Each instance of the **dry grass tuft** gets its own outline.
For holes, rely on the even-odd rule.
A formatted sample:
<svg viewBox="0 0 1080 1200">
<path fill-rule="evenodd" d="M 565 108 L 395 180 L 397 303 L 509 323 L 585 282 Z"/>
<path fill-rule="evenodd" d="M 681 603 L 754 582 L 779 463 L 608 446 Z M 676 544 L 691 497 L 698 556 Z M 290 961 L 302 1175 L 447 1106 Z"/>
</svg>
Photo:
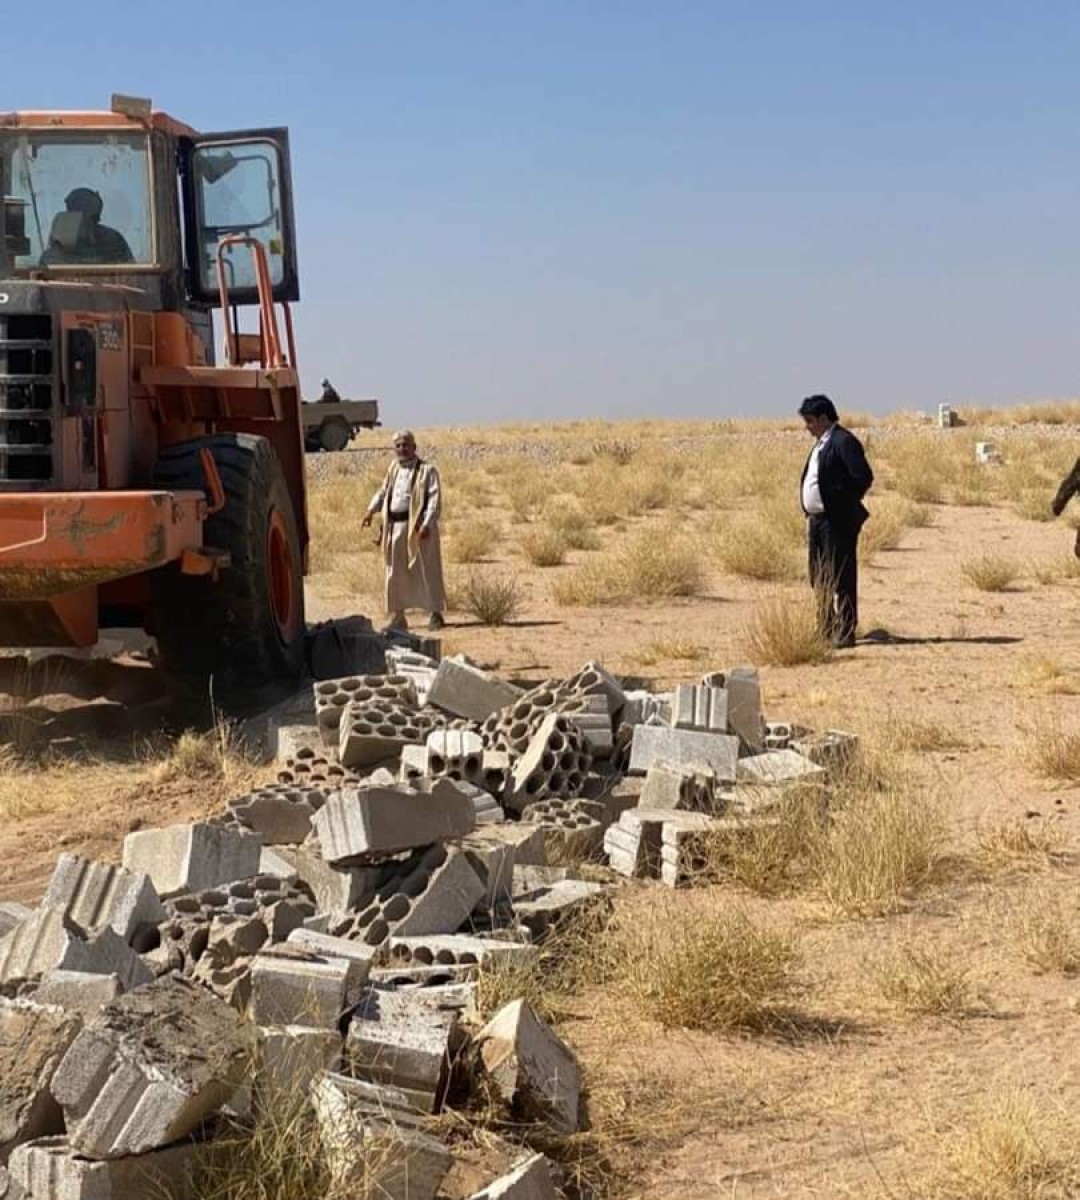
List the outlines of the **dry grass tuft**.
<svg viewBox="0 0 1080 1200">
<path fill-rule="evenodd" d="M 1048 655 L 1034 655 L 1026 661 L 1020 678 L 1021 682 L 1032 688 L 1049 694 L 1066 695 L 1080 694 L 1080 678 L 1076 673 Z"/>
<path fill-rule="evenodd" d="M 656 639 L 642 645 L 627 655 L 630 661 L 642 666 L 653 666 L 663 662 L 699 662 L 709 655 L 709 648 L 703 644 L 676 637 Z"/>
<path fill-rule="evenodd" d="M 1041 819 L 1011 819 L 986 827 L 980 827 L 977 832 L 977 863 L 989 872 L 998 872 L 1036 869 L 1049 864 L 1060 856 L 1065 844 L 1064 831 L 1056 821 Z"/>
<path fill-rule="evenodd" d="M 551 503 L 545 511 L 543 519 L 547 521 L 548 525 L 562 537 L 567 549 L 596 551 L 600 545 L 600 538 L 589 516 L 576 501 L 557 500 Z"/>
<path fill-rule="evenodd" d="M 1030 567 L 1030 573 L 1037 582 L 1044 585 L 1051 585 L 1073 580 L 1080 579 L 1080 561 L 1073 552 L 1059 554 L 1052 560 L 1033 563 Z"/>
<path fill-rule="evenodd" d="M 461 598 L 455 605 L 473 616 L 485 626 L 499 626 L 510 622 L 520 609 L 521 593 L 519 582 L 513 576 L 495 575 L 473 571 L 468 574 L 461 583 Z"/>
<path fill-rule="evenodd" d="M 490 555 L 499 538 L 499 529 L 493 522 L 481 519 L 466 519 L 459 517 L 455 523 L 453 533 L 449 540 L 448 557 L 454 562 L 462 564 L 471 564 L 481 561 Z"/>
<path fill-rule="evenodd" d="M 958 960 L 955 954 L 934 946 L 921 947 L 908 942 L 877 964 L 876 972 L 879 985 L 885 998 L 909 1013 L 938 1016 L 956 1019 L 986 1012 L 987 998 L 973 983 L 970 969 Z"/>
<path fill-rule="evenodd" d="M 1080 917 L 1073 899 L 1066 900 L 1061 891 L 1039 886 L 1023 888 L 1010 902 L 1005 911 L 1005 923 L 1011 939 L 1024 958 L 1040 974 L 1074 975 L 1080 973 Z"/>
<path fill-rule="evenodd" d="M 946 1141 L 943 1169 L 932 1194 L 940 1200 L 1043 1200 L 1076 1195 L 1080 1184 L 1080 1162 L 1068 1124 L 1025 1095 L 1011 1094 L 990 1102 L 965 1128 L 956 1130 Z"/>
<path fill-rule="evenodd" d="M 891 747 L 899 750 L 923 753 L 942 751 L 961 748 L 966 744 L 949 723 L 912 717 L 894 715 L 889 717 L 886 728 L 886 735 Z"/>
<path fill-rule="evenodd" d="M 637 442 L 628 439 L 616 438 L 607 438 L 593 442 L 592 453 L 594 458 L 606 459 L 620 466 L 625 466 L 633 462 L 640 448 Z"/>
<path fill-rule="evenodd" d="M 1049 779 L 1068 781 L 1080 779 L 1080 730 L 1063 728 L 1059 715 L 1049 710 L 1044 710 L 1035 714 L 1032 722 L 1020 729 L 1023 738 L 1020 751 L 1022 760 L 1028 768 Z"/>
<path fill-rule="evenodd" d="M 882 552 L 896 549 L 902 541 L 905 533 L 912 528 L 921 528 L 930 524 L 933 514 L 930 508 L 902 496 L 883 496 L 873 503 L 872 519 L 864 527 L 860 541 L 860 552 L 869 561 Z"/>
<path fill-rule="evenodd" d="M 166 757 L 151 768 L 151 780 L 155 783 L 167 783 L 190 780 L 240 787 L 251 779 L 254 773 L 254 761 L 248 749 L 239 739 L 234 724 L 219 719 L 211 729 L 203 731 L 186 730 L 174 743 Z"/>
<path fill-rule="evenodd" d="M 565 538 L 558 529 L 551 527 L 537 527 L 526 533 L 520 540 L 519 544 L 522 553 L 531 565 L 543 568 L 557 566 L 564 563 L 568 547 Z"/>
<path fill-rule="evenodd" d="M 776 593 L 757 600 L 744 634 L 745 651 L 752 661 L 765 665 L 789 666 L 824 662 L 831 656 L 831 647 L 824 634 L 818 616 L 818 607 L 808 594 Z"/>
<path fill-rule="evenodd" d="M 714 1032 L 764 1029 L 778 1021 L 797 991 L 795 972 L 800 956 L 793 934 L 753 921 L 743 909 L 707 893 L 688 893 L 675 897 L 649 895 L 647 903 L 619 907 L 604 940 L 604 964 L 613 989 L 632 1003 L 636 1011 L 666 1028 L 693 1029 Z"/>
<path fill-rule="evenodd" d="M 838 911 L 851 915 L 879 915 L 899 910 L 910 893 L 929 881 L 944 855 L 947 831 L 941 808 L 932 796 L 901 780 L 887 781 L 881 786 L 870 786 L 860 772 L 838 785 L 833 795 L 830 826 L 822 848 L 819 872 L 823 894 Z"/>
<path fill-rule="evenodd" d="M 965 579 L 979 590 L 990 592 L 1003 592 L 1012 585 L 1019 576 L 1020 568 L 1014 560 L 999 554 L 987 553 L 964 561 L 961 565 L 961 572 Z"/>
<path fill-rule="evenodd" d="M 627 537 L 622 545 L 587 566 L 580 567 L 557 580 L 552 594 L 559 604 L 591 606 L 626 603 L 639 603 L 700 594 L 704 587 L 704 573 L 698 549 L 685 537 L 668 530 L 640 530 Z"/>
<path fill-rule="evenodd" d="M 769 522 L 764 514 L 737 513 L 726 519 L 719 527 L 714 539 L 715 553 L 724 570 L 736 576 L 761 581 L 777 581 L 798 579 L 804 570 L 798 542 L 793 542 L 785 528 Z"/>
</svg>

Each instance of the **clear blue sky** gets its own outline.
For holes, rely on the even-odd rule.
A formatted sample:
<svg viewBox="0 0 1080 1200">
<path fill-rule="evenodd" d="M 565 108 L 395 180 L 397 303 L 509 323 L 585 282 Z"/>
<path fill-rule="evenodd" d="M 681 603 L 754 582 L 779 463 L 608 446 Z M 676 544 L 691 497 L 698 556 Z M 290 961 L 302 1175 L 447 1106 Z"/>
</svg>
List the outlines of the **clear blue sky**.
<svg viewBox="0 0 1080 1200">
<path fill-rule="evenodd" d="M 301 366 L 309 392 L 326 372 L 344 393 L 380 396 L 388 422 L 426 424 L 580 417 L 718 417 L 787 414 L 808 391 L 826 390 L 845 406 L 867 411 L 1075 395 L 1080 371 L 1077 126 L 1080 103 L 1080 7 L 1074 0 L 946 0 L 644 4 L 636 0 L 370 3 L 366 1 L 166 3 L 52 0 L 22 12 L 6 39 L 0 108 L 106 106 L 112 90 L 151 96 L 157 106 L 208 131 L 287 123 L 293 143 L 303 301 L 298 310 Z"/>
</svg>

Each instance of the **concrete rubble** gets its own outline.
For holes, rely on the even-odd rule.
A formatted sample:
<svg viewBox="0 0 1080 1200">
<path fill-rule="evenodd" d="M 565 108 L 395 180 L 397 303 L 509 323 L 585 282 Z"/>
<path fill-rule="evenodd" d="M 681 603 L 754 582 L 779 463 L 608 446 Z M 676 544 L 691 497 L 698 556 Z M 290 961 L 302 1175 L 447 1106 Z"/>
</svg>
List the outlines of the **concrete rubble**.
<svg viewBox="0 0 1080 1200">
<path fill-rule="evenodd" d="M 359 1194 L 434 1199 L 453 1158 L 433 1120 L 447 1106 L 466 1112 L 478 1090 L 516 1122 L 540 1122 L 560 1136 L 580 1129 L 581 1076 L 572 1052 L 521 998 L 506 1005 L 485 1024 L 476 1013 L 486 972 L 513 972 L 534 958 L 558 929 L 587 916 L 600 930 L 617 887 L 696 886 L 716 872 L 716 843 L 779 820 L 777 802 L 787 784 L 820 786 L 858 754 L 854 735 L 764 718 L 757 670 L 742 666 L 711 673 L 666 695 L 628 688 L 596 662 L 564 678 L 510 682 L 463 659 L 437 660 L 420 647 L 389 643 L 376 661 L 371 631 L 360 630 L 363 670 L 323 679 L 272 715 L 276 780 L 232 799 L 211 819 L 128 834 L 120 867 L 62 854 L 39 906 L 0 903 L 0 1182 L 3 1200 L 189 1200 L 194 1170 L 210 1163 L 221 1118 L 248 1123 L 278 1094 L 309 1104 L 334 1178 Z M 559 1194 L 547 1159 L 518 1148 L 490 1166 L 472 1200 L 546 1200 Z"/>
</svg>

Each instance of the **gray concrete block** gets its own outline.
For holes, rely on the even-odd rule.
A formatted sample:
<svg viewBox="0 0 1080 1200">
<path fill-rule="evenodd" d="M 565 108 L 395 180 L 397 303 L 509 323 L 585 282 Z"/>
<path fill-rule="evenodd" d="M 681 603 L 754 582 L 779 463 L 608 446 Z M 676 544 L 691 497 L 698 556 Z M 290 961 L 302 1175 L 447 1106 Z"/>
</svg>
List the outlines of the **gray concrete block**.
<svg viewBox="0 0 1080 1200">
<path fill-rule="evenodd" d="M 479 734 L 466 730 L 442 730 L 434 730 L 426 739 L 426 773 L 432 777 L 446 776 L 454 780 L 477 781 L 482 775 L 484 751 L 483 742 Z"/>
<path fill-rule="evenodd" d="M 538 941 L 552 928 L 567 920 L 582 914 L 592 905 L 603 901 L 606 891 L 603 885 L 580 880 L 565 879 L 522 894 L 515 891 L 513 904 L 516 918 Z"/>
<path fill-rule="evenodd" d="M 141 831 L 127 835 L 124 842 L 123 863 L 129 870 L 147 873 L 161 897 L 186 891 L 196 891 L 252 877 L 258 873 L 262 841 L 255 835 L 238 833 L 219 825 L 191 823 L 175 825 L 160 829 Z"/>
<path fill-rule="evenodd" d="M 608 713 L 613 717 L 617 718 L 624 708 L 626 701 L 626 693 L 616 678 L 599 663 L 592 661 L 587 663 L 566 681 L 570 689 L 577 694 L 587 697 L 599 695 L 605 699 Z"/>
<path fill-rule="evenodd" d="M 313 850 L 292 847 L 279 849 L 279 859 L 288 864 L 293 874 L 311 889 L 319 912 L 341 914 L 350 911 L 364 903 L 377 891 L 385 877 L 384 869 L 378 866 L 334 867 Z"/>
<path fill-rule="evenodd" d="M 341 718 L 338 745 L 338 757 L 343 767 L 357 769 L 371 766 L 398 757 L 404 744 L 423 742 L 428 734 L 443 723 L 444 718 L 430 709 L 420 710 L 384 701 L 350 701 Z"/>
<path fill-rule="evenodd" d="M 60 969 L 45 972 L 33 995 L 35 1003 L 57 1006 L 76 1014 L 89 1021 L 107 1004 L 118 998 L 122 993 L 123 989 L 118 976 L 110 974 L 105 975 Z"/>
<path fill-rule="evenodd" d="M 122 867 L 95 862 L 70 854 L 60 854 L 42 901 L 43 905 L 62 910 L 84 930 L 92 933 L 109 926 L 126 942 L 130 943 L 141 927 L 159 925 L 166 917 L 166 911 L 148 875 L 127 870 Z"/>
<path fill-rule="evenodd" d="M 276 761 L 283 763 L 306 751 L 317 751 L 324 745 L 320 729 L 316 723 L 303 723 L 270 721 L 269 730 L 269 753 Z"/>
<path fill-rule="evenodd" d="M 109 926 L 92 933 L 85 932 L 59 909 L 42 906 L 0 939 L 0 983 L 9 985 L 36 979 L 51 970 L 62 969 L 103 975 L 116 974 L 125 990 L 150 981 L 153 974 L 120 936 Z"/>
<path fill-rule="evenodd" d="M 63 1116 L 49 1089 L 54 1075 L 81 1026 L 81 1018 L 60 1008 L 35 1002 L 0 1000 L 0 1163 L 5 1163 L 14 1147 L 32 1139 L 63 1132 Z"/>
<path fill-rule="evenodd" d="M 793 740 L 789 747 L 828 771 L 842 770 L 852 763 L 858 751 L 859 741 L 857 734 L 836 730 L 828 730 L 820 734 L 812 734 L 806 737 Z"/>
<path fill-rule="evenodd" d="M 523 1118 L 542 1121 L 559 1134 L 568 1135 L 578 1131 L 581 1088 L 581 1075 L 574 1055 L 555 1033 L 544 1025 L 525 1001 L 517 1000 L 501 1009 L 476 1036 L 479 1065 L 513 1114 Z"/>
<path fill-rule="evenodd" d="M 738 759 L 739 739 L 730 735 L 669 728 L 661 726 L 639 725 L 634 728 L 629 769 L 631 773 L 644 774 L 657 762 L 666 762 L 676 766 L 687 766 L 712 770 L 719 784 L 734 783 L 736 776 L 736 764 Z"/>
<path fill-rule="evenodd" d="M 544 835 L 541 827 L 525 825 L 518 822 L 511 822 L 503 824 L 479 826 L 467 839 L 470 847 L 480 844 L 508 846 L 512 851 L 514 865 L 547 865 Z"/>
<path fill-rule="evenodd" d="M 324 859 L 334 864 L 343 864 L 464 836 L 475 827 L 475 811 L 471 800 L 448 780 L 437 780 L 427 792 L 403 786 L 346 789 L 334 794 L 315 818 L 314 823 Z"/>
<path fill-rule="evenodd" d="M 676 728 L 711 732 L 726 733 L 728 729 L 728 695 L 724 689 L 703 684 L 679 684 L 676 688 L 671 713 L 671 725 Z"/>
<path fill-rule="evenodd" d="M 468 1200 L 558 1200 L 558 1195 L 553 1181 L 549 1162 L 543 1154 L 533 1154 L 520 1162 L 507 1173 L 472 1195 Z"/>
<path fill-rule="evenodd" d="M 9 1171 L 24 1200 L 196 1200 L 198 1182 L 215 1150 L 212 1143 L 184 1142 L 135 1156 L 103 1161 L 90 1159 L 76 1152 L 65 1137 L 52 1137 L 25 1144 L 14 1152 Z M 18 1200 L 14 1195 L 6 1200 Z"/>
<path fill-rule="evenodd" d="M 409 911 L 393 924 L 393 932 L 400 936 L 415 936 L 455 932 L 465 923 L 487 893 L 487 884 L 472 866 L 466 853 L 458 847 L 450 848 L 445 862 L 432 872 L 423 890 L 413 898 Z"/>
<path fill-rule="evenodd" d="M 780 785 L 793 782 L 804 782 L 816 779 L 824 779 L 825 770 L 792 748 L 771 751 L 741 759 L 738 764 L 738 779 L 752 783 Z"/>
<path fill-rule="evenodd" d="M 462 840 L 461 844 L 470 865 L 476 872 L 485 888 L 484 894 L 477 903 L 477 908 L 491 912 L 500 910 L 508 906 L 511 900 L 514 862 L 514 851 L 511 845 L 485 839 L 475 833 Z"/>
<path fill-rule="evenodd" d="M 723 794 L 718 792 L 713 771 L 686 766 L 677 766 L 663 762 L 656 762 L 648 771 L 639 798 L 639 806 L 644 808 L 710 812 L 715 813 L 723 808 Z"/>
<path fill-rule="evenodd" d="M 398 706 L 415 709 L 418 703 L 415 687 L 411 679 L 399 674 L 384 675 L 351 675 L 336 679 L 318 681 L 312 686 L 317 726 L 325 744 L 337 746 L 341 718 L 349 704 L 355 701 L 367 703 L 380 701 Z"/>
<path fill-rule="evenodd" d="M 313 816 L 325 803 L 331 789 L 317 786 L 276 784 L 262 788 L 229 801 L 226 811 L 233 824 L 259 836 L 263 847 L 277 845 L 297 845 L 303 842 L 311 832 Z"/>
<path fill-rule="evenodd" d="M 462 660 L 450 658 L 440 661 L 428 692 L 427 703 L 452 715 L 472 720 L 483 720 L 491 714 L 513 703 L 523 694 L 521 688 L 498 678 Z"/>
<path fill-rule="evenodd" d="M 582 733 L 586 748 L 594 759 L 607 759 L 612 753 L 614 746 L 614 732 L 610 714 L 606 711 L 607 699 L 601 695 L 585 697 L 587 707 L 572 714 L 570 718 Z"/>
<path fill-rule="evenodd" d="M 191 1135 L 208 1116 L 228 1101 L 242 1080 L 251 1049 L 251 1035 L 238 1013 L 197 985 L 175 976 L 164 978 L 117 999 L 80 1032 L 68 1050 L 53 1079 L 52 1092 L 62 1108 L 71 1148 L 90 1158 L 107 1159 L 146 1153 Z"/>
<path fill-rule="evenodd" d="M 395 1087 L 404 1092 L 419 1111 L 434 1113 L 447 1078 L 452 1055 L 457 1048 L 458 1009 L 444 1007 L 437 996 L 433 999 L 422 989 L 400 991 L 371 988 L 353 1015 L 345 1040 L 344 1060 L 349 1074 L 353 1077 Z"/>
<path fill-rule="evenodd" d="M 301 1025 L 325 1029 L 336 1029 L 345 1013 L 359 999 L 368 976 L 369 964 L 355 958 L 345 959 L 323 957 L 294 946 L 287 945 L 273 948 L 255 956 L 250 965 L 251 993 L 249 1012 L 250 1019 L 260 1026 L 285 1025 Z"/>
<path fill-rule="evenodd" d="M 592 757 L 587 749 L 583 734 L 570 717 L 554 711 L 543 719 L 524 752 L 512 768 L 511 781 L 503 804 L 509 810 L 520 814 L 531 804 L 549 797 L 564 797 L 578 794 L 591 767 Z"/>
<path fill-rule="evenodd" d="M 389 942 L 388 957 L 391 967 L 413 964 L 425 966 L 485 966 L 495 963 L 528 958 L 536 953 L 536 948 L 529 943 L 465 934 L 451 935 L 433 935 L 425 937 L 392 937 Z"/>
</svg>

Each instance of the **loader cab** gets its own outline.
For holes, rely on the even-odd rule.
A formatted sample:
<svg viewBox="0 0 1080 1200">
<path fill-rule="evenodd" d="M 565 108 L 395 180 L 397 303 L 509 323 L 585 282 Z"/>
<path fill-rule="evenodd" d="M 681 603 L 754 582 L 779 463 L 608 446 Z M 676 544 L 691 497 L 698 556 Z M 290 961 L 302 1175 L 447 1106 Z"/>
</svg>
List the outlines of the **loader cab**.
<svg viewBox="0 0 1080 1200">
<path fill-rule="evenodd" d="M 228 287 L 228 304 L 241 306 L 258 303 L 253 254 L 236 241 L 219 251 L 221 239 L 255 238 L 266 252 L 274 300 L 294 303 L 299 297 L 288 139 L 284 128 L 202 135 L 162 114 L 151 112 L 148 104 L 135 112 L 0 114 L 0 278 L 128 285 L 144 294 L 134 307 L 195 313 L 221 305 L 221 276 Z"/>
</svg>

